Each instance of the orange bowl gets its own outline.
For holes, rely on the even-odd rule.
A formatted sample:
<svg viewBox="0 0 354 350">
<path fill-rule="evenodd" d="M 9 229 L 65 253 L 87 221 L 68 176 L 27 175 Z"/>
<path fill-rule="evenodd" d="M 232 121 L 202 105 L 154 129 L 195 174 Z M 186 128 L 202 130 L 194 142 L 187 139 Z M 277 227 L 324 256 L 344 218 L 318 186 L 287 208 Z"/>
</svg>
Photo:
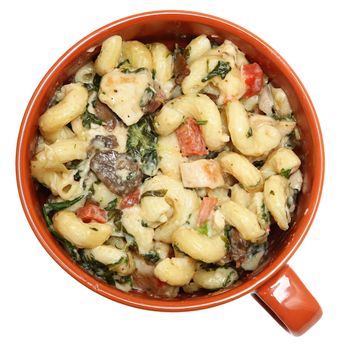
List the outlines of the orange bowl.
<svg viewBox="0 0 354 350">
<path fill-rule="evenodd" d="M 321 194 L 324 175 L 324 150 L 320 127 L 315 110 L 303 85 L 292 69 L 278 53 L 258 37 L 239 26 L 230 22 L 210 15 L 184 11 L 158 11 L 139 14 L 115 21 L 91 33 L 72 47 L 51 67 L 38 86 L 29 102 L 23 118 L 18 137 L 16 159 L 16 170 L 18 189 L 24 211 L 32 229 L 40 242 L 46 250 L 61 267 L 85 286 L 102 295 L 120 303 L 150 310 L 169 311 L 184 311 L 206 308 L 230 301 L 251 292 L 259 293 L 260 288 L 281 275 L 287 262 L 297 249 L 308 232 L 317 210 Z M 93 277 L 73 262 L 48 231 L 41 213 L 42 197 L 37 191 L 30 172 L 30 161 L 34 151 L 39 116 L 44 112 L 56 88 L 66 81 L 71 74 L 75 65 L 86 50 L 101 43 L 105 39 L 114 34 L 119 34 L 126 40 L 136 39 L 145 42 L 161 41 L 170 47 L 176 42 L 183 46 L 193 37 L 203 34 L 213 37 L 216 41 L 228 39 L 234 42 L 247 56 L 251 60 L 260 64 L 275 86 L 282 87 L 287 94 L 298 123 L 302 139 L 302 144 L 299 150 L 302 161 L 302 170 L 304 174 L 304 185 L 293 224 L 286 234 L 270 235 L 270 247 L 267 260 L 257 272 L 250 275 L 247 279 L 227 290 L 188 298 L 168 300 L 157 299 L 144 294 L 122 292 Z M 291 326 L 286 325 L 290 330 Z"/>
</svg>

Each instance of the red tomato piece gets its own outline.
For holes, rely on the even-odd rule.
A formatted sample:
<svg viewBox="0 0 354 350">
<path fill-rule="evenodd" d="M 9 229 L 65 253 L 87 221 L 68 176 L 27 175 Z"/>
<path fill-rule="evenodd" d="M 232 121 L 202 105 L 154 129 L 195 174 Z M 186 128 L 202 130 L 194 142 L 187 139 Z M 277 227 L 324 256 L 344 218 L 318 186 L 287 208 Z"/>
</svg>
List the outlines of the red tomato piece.
<svg viewBox="0 0 354 350">
<path fill-rule="evenodd" d="M 176 130 L 176 134 L 181 151 L 183 156 L 202 155 L 207 155 L 208 151 L 199 126 L 193 118 L 189 118 Z"/>
<path fill-rule="evenodd" d="M 197 224 L 198 226 L 206 222 L 209 218 L 215 207 L 217 203 L 217 199 L 215 198 L 208 197 L 204 197 L 201 204 L 198 217 Z"/>
<path fill-rule="evenodd" d="M 253 64 L 247 64 L 243 65 L 241 70 L 243 76 L 245 80 L 246 87 L 246 91 L 243 97 L 250 97 L 257 94 L 261 91 L 263 84 L 263 72 L 260 66 L 256 63 L 251 63 Z"/>
<path fill-rule="evenodd" d="M 76 215 L 84 222 L 87 223 L 93 221 L 95 221 L 99 223 L 106 223 L 107 221 L 107 212 L 103 209 L 102 209 L 98 206 L 92 203 L 87 203 L 84 207 L 80 208 L 76 211 Z"/>
<path fill-rule="evenodd" d="M 139 203 L 140 199 L 140 193 L 139 189 L 138 189 L 134 191 L 125 196 L 120 203 L 120 208 L 122 209 L 131 207 Z"/>
</svg>

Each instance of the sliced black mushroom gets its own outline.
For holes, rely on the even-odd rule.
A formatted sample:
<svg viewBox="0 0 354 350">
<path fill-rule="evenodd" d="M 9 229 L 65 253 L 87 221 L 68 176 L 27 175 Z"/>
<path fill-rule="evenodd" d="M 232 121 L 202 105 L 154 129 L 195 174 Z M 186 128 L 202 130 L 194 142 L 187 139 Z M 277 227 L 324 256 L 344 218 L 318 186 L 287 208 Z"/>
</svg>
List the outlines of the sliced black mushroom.
<svg viewBox="0 0 354 350">
<path fill-rule="evenodd" d="M 112 130 L 116 127 L 117 123 L 117 118 L 115 113 L 105 104 L 101 102 L 97 99 L 95 105 L 95 113 L 96 117 L 104 122 L 105 126 L 108 130 Z"/>
<path fill-rule="evenodd" d="M 141 183 L 143 176 L 138 163 L 125 153 L 119 153 L 113 150 L 107 150 L 105 151 L 98 151 L 91 160 L 90 165 L 91 170 L 95 173 L 99 180 L 112 192 L 118 195 L 125 195 L 135 190 Z"/>
</svg>

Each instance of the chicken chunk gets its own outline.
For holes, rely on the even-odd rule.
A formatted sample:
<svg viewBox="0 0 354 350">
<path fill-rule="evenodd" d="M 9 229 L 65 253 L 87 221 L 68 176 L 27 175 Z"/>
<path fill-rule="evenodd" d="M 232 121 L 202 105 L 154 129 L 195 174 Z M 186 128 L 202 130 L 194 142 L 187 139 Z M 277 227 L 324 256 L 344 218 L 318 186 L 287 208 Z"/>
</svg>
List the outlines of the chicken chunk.
<svg viewBox="0 0 354 350">
<path fill-rule="evenodd" d="M 221 169 L 219 164 L 217 161 L 213 160 L 200 159 L 198 160 L 186 163 L 181 163 L 180 166 L 182 180 L 184 187 L 191 188 L 201 188 L 205 187 L 213 189 L 224 185 L 224 181 Z"/>
</svg>

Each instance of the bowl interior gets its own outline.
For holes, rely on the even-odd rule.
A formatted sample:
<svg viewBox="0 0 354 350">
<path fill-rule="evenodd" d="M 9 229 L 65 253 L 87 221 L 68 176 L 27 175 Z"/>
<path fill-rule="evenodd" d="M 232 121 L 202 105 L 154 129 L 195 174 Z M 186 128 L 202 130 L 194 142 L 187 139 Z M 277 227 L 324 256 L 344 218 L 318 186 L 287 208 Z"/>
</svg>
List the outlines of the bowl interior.
<svg viewBox="0 0 354 350">
<path fill-rule="evenodd" d="M 316 209 L 321 187 L 323 170 L 322 147 L 319 128 L 313 107 L 298 79 L 279 55 L 260 40 L 244 30 L 228 22 L 205 16 L 199 16 L 185 13 L 178 16 L 172 14 L 143 16 L 112 23 L 88 36 L 63 55 L 47 74 L 40 84 L 29 103 L 21 129 L 18 144 L 18 179 L 20 195 L 29 221 L 38 238 L 46 249 L 63 268 L 85 285 L 112 299 L 134 306 L 163 310 L 194 309 L 217 304 L 244 294 L 253 288 L 260 276 L 264 277 L 274 269 L 274 262 L 283 263 L 283 259 L 288 259 L 305 234 Z M 195 36 L 206 34 L 220 44 L 225 38 L 233 41 L 246 55 L 249 60 L 260 64 L 275 86 L 282 87 L 287 94 L 298 123 L 302 139 L 298 152 L 301 156 L 302 164 L 301 169 L 304 175 L 304 186 L 300 197 L 292 227 L 285 233 L 273 228 L 270 238 L 269 254 L 263 265 L 254 273 L 250 274 L 247 280 L 229 290 L 207 295 L 176 301 L 157 300 L 143 294 L 125 294 L 97 280 L 82 270 L 67 256 L 48 231 L 41 214 L 41 207 L 45 194 L 39 193 L 31 178 L 29 164 L 35 148 L 38 119 L 46 108 L 57 87 L 70 80 L 78 63 L 96 54 L 98 49 L 89 55 L 85 50 L 98 45 L 106 38 L 114 34 L 119 34 L 126 40 L 136 39 L 146 43 L 158 41 L 166 44 L 172 50 L 177 42 L 182 48 Z"/>
</svg>

